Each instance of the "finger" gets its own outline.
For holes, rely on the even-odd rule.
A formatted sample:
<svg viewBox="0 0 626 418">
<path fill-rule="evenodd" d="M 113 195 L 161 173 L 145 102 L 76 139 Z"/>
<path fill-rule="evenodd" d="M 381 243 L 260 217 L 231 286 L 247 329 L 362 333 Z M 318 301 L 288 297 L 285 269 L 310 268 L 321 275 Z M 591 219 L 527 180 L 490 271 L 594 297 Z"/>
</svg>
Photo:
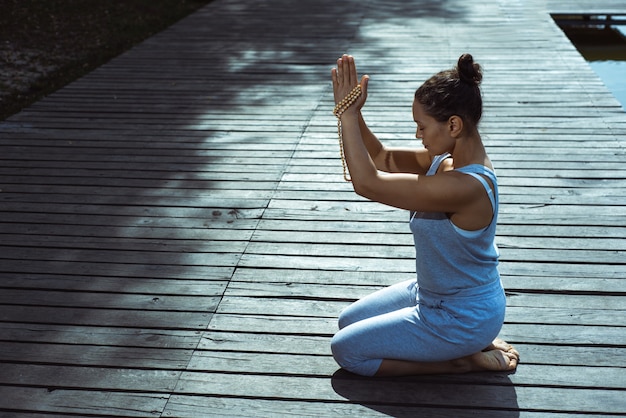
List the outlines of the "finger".
<svg viewBox="0 0 626 418">
<path fill-rule="evenodd" d="M 353 56 L 349 56 L 348 58 L 349 74 L 349 80 L 350 86 L 355 86 L 358 82 L 356 66 L 355 61 Z"/>
<path fill-rule="evenodd" d="M 336 68 L 332 68 L 331 71 L 331 78 L 333 87 L 334 89 L 337 85 L 337 70 Z"/>
<path fill-rule="evenodd" d="M 344 66 L 345 60 L 345 55 L 346 57 L 345 53 L 338 61 L 338 70 L 340 70 L 338 73 L 338 79 L 341 84 L 343 84 L 345 80 L 344 81 L 345 74 L 345 70 L 348 66 Z"/>
<path fill-rule="evenodd" d="M 341 58 L 339 58 L 337 62 L 337 79 L 338 85 L 341 85 L 343 82 L 343 76 L 344 78 L 343 69 L 343 57 Z"/>
<path fill-rule="evenodd" d="M 369 76 L 365 75 L 361 77 L 361 81 L 359 84 L 361 88 L 361 95 L 356 103 L 359 108 L 363 107 L 367 99 L 367 93 L 369 78 Z"/>
<path fill-rule="evenodd" d="M 352 78 L 352 70 L 351 65 L 352 57 L 344 54 L 343 59 L 343 80 L 346 85 L 350 87 L 354 86 L 354 81 Z"/>
<path fill-rule="evenodd" d="M 363 96 L 366 96 L 367 94 L 367 89 L 369 81 L 369 76 L 367 75 L 363 75 L 360 83 Z"/>
</svg>

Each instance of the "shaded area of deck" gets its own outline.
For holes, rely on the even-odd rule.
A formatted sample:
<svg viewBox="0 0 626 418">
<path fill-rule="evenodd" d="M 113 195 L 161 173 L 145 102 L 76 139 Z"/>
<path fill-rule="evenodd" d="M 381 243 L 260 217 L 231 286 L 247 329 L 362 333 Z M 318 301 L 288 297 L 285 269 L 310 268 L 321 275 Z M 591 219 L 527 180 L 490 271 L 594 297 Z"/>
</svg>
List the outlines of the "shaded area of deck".
<svg viewBox="0 0 626 418">
<path fill-rule="evenodd" d="M 560 9 L 557 1 L 389 1 L 372 4 L 354 1 L 219 0 L 83 78 L 0 124 L 0 414 L 106 416 L 337 416 L 352 415 L 513 417 L 518 416 L 625 416 L 626 304 L 626 168 L 626 114 L 549 16 Z M 357 297 L 414 275 L 413 247 L 405 213 L 359 199 L 342 180 L 328 74 L 335 59 L 346 50 L 359 58 L 360 70 L 373 76 L 365 116 L 374 131 L 388 144 L 412 144 L 415 130 L 410 108 L 414 89 L 432 73 L 451 66 L 462 52 L 470 52 L 485 67 L 483 134 L 500 179 L 502 204 L 498 232 L 503 280 L 508 294 L 507 319 L 501 335 L 519 348 L 523 361 L 515 375 L 497 373 L 377 380 L 358 378 L 338 370 L 328 351 L 338 312 Z M 620 1 L 575 1 L 567 9 L 626 12 Z"/>
</svg>

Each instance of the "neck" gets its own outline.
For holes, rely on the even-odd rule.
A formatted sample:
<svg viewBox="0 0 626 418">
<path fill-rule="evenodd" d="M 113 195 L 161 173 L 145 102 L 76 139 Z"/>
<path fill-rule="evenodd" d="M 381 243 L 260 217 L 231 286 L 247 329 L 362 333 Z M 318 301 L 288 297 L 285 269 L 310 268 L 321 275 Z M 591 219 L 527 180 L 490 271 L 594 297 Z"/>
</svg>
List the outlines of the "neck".
<svg viewBox="0 0 626 418">
<path fill-rule="evenodd" d="M 451 153 L 453 158 L 455 168 L 459 168 L 465 166 L 473 164 L 479 164 L 487 166 L 491 168 L 491 164 L 481 139 L 480 135 L 476 129 L 466 135 L 461 136 L 457 138 L 454 148 Z"/>
</svg>

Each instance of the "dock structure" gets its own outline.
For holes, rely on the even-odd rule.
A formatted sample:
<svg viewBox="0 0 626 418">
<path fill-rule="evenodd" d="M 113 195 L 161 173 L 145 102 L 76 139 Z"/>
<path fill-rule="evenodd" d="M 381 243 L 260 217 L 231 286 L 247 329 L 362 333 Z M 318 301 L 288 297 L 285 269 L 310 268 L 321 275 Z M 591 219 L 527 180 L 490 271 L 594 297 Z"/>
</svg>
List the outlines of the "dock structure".
<svg viewBox="0 0 626 418">
<path fill-rule="evenodd" d="M 552 19 L 551 13 L 563 12 L 563 3 L 555 0 L 426 1 L 216 0 L 189 17 L 0 124 L 0 416 L 311 416 L 538 417 L 626 416 L 626 113 Z M 497 242 L 501 252 L 500 270 L 507 293 L 507 315 L 501 336 L 518 347 L 522 361 L 516 373 L 475 373 L 466 375 L 376 379 L 356 377 L 338 369 L 328 348 L 339 311 L 357 298 L 415 275 L 414 254 L 407 213 L 361 199 L 342 178 L 329 75 L 336 59 L 344 52 L 355 55 L 360 71 L 372 76 L 364 117 L 386 145 L 417 145 L 411 107 L 414 90 L 434 72 L 452 67 L 461 53 L 469 52 L 484 68 L 482 134 L 499 177 L 501 197 Z M 616 0 L 574 0 L 567 3 L 567 12 L 625 14 L 626 4 Z"/>
</svg>

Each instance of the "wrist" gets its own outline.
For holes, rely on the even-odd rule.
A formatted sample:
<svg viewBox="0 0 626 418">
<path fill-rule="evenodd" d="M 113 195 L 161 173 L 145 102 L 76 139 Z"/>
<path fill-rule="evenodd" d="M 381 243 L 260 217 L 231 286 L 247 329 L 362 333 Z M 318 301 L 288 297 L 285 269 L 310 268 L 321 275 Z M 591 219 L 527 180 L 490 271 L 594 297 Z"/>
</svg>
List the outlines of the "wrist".
<svg viewBox="0 0 626 418">
<path fill-rule="evenodd" d="M 336 104 L 334 108 L 333 113 L 337 118 L 341 118 L 342 115 L 347 112 L 356 108 L 353 106 L 362 93 L 361 86 L 357 84 L 344 98 Z"/>
<path fill-rule="evenodd" d="M 354 119 L 359 117 L 360 113 L 359 109 L 355 107 L 351 107 L 342 112 L 339 118 L 343 121 Z"/>
</svg>

